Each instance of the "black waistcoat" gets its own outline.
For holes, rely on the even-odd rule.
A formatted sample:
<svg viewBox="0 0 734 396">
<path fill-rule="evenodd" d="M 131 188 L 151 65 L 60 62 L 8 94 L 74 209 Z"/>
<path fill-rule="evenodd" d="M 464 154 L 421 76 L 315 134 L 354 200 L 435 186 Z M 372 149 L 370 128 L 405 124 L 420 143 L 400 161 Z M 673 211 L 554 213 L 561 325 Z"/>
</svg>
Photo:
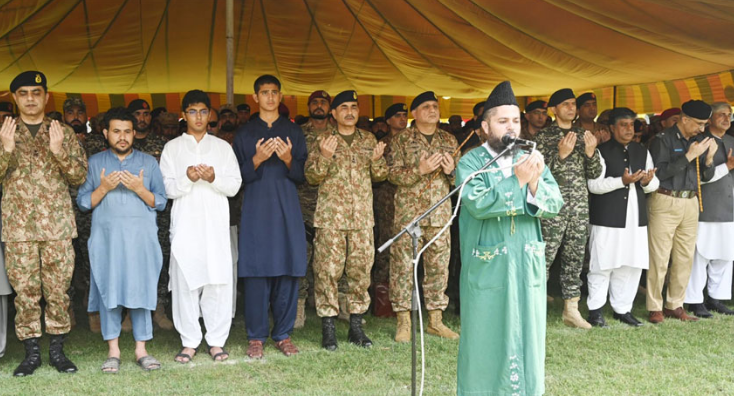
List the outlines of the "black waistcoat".
<svg viewBox="0 0 734 396">
<path fill-rule="evenodd" d="M 590 194 L 590 223 L 599 226 L 619 228 L 624 228 L 626 223 L 627 205 L 630 187 L 636 188 L 639 217 L 639 226 L 647 226 L 646 198 L 639 181 L 638 182 L 633 185 L 628 185 L 623 188 L 602 195 Z M 625 168 L 629 168 L 630 175 L 639 170 L 645 170 L 647 155 L 647 151 L 640 143 L 630 142 L 626 148 L 613 138 L 598 147 L 606 166 L 604 177 L 622 177 Z"/>
</svg>

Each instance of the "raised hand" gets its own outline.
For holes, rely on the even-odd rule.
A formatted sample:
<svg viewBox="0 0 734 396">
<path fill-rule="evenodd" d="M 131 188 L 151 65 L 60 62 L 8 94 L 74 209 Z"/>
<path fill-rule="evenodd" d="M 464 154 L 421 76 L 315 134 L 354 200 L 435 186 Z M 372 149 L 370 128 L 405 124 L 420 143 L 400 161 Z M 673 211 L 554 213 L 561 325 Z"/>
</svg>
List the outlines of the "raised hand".
<svg viewBox="0 0 734 396">
<path fill-rule="evenodd" d="M 711 138 L 706 138 L 701 141 L 695 141 L 691 143 L 686 153 L 686 156 L 689 162 L 693 160 L 703 154 L 709 147 L 710 142 Z"/>
<path fill-rule="evenodd" d="M 121 181 L 126 188 L 131 191 L 138 193 L 141 189 L 145 189 L 143 182 L 144 180 L 144 171 L 142 168 L 137 176 L 136 176 L 126 170 L 120 173 L 120 177 Z"/>
<path fill-rule="evenodd" d="M 454 160 L 452 156 L 448 153 L 444 153 L 442 156 L 441 165 L 442 168 L 444 173 L 448 175 L 449 174 L 454 170 L 455 166 Z"/>
<path fill-rule="evenodd" d="M 727 157 L 727 162 L 726 162 L 728 170 L 730 170 L 734 169 L 734 156 L 732 156 L 732 150 L 730 147 Z"/>
<path fill-rule="evenodd" d="M 285 143 L 280 137 L 276 137 L 275 140 L 276 144 L 275 149 L 276 154 L 282 161 L 286 162 L 290 162 L 292 158 L 292 153 L 291 155 L 292 148 L 292 144 L 288 136 Z"/>
<path fill-rule="evenodd" d="M 57 154 L 61 153 L 64 136 L 63 130 L 59 122 L 53 119 L 50 124 L 49 132 L 50 142 L 49 146 L 50 150 L 53 154 Z"/>
<path fill-rule="evenodd" d="M 623 173 L 622 178 L 623 183 L 625 186 L 630 184 L 635 183 L 640 180 L 645 176 L 645 171 L 641 170 L 641 169 L 631 174 L 630 175 L 628 167 L 627 169 L 626 167 Z"/>
<path fill-rule="evenodd" d="M 215 176 L 214 167 L 203 164 L 195 165 L 195 169 L 200 179 L 204 180 L 210 183 L 214 182 Z"/>
<path fill-rule="evenodd" d="M 189 166 L 187 169 L 187 176 L 192 182 L 196 182 L 200 179 L 200 175 L 197 171 L 196 166 Z"/>
<path fill-rule="evenodd" d="M 10 153 L 14 150 L 15 146 L 15 140 L 16 122 L 14 118 L 10 117 L 6 117 L 0 129 L 0 141 L 2 144 L 5 151 Z"/>
<path fill-rule="evenodd" d="M 335 152 L 338 145 L 338 141 L 336 135 L 332 135 L 327 138 L 322 140 L 320 144 L 320 151 L 321 155 L 325 158 L 331 159 Z"/>
<path fill-rule="evenodd" d="M 419 171 L 420 175 L 425 175 L 431 173 L 437 169 L 441 164 L 442 158 L 443 160 L 443 155 L 439 153 L 436 153 L 429 157 L 427 153 L 423 152 L 420 158 L 419 167 Z"/>
<path fill-rule="evenodd" d="M 641 179 L 641 184 L 642 186 L 646 186 L 651 182 L 654 177 L 657 170 L 657 167 L 652 169 L 642 173 L 644 173 L 644 175 Z"/>
<path fill-rule="evenodd" d="M 105 174 L 105 168 L 102 168 L 100 175 L 100 184 L 105 194 L 110 191 L 114 190 L 119 184 L 121 180 L 121 176 L 119 171 L 112 172 L 106 175 Z"/>
<path fill-rule="evenodd" d="M 559 158 L 563 159 L 567 158 L 572 152 L 575 146 L 577 138 L 576 133 L 570 130 L 559 142 L 558 146 L 559 154 Z"/>
<path fill-rule="evenodd" d="M 275 151 L 276 147 L 276 141 L 271 138 L 266 141 L 265 142 L 263 137 L 256 142 L 256 152 L 254 158 L 259 163 L 263 162 L 270 158 Z"/>
<path fill-rule="evenodd" d="M 585 153 L 589 158 L 593 157 L 598 143 L 598 141 L 594 134 L 587 130 L 584 134 Z"/>
<path fill-rule="evenodd" d="M 373 151 L 371 160 L 374 162 L 375 161 L 379 160 L 383 155 L 386 144 L 383 142 L 378 142 Z"/>
</svg>

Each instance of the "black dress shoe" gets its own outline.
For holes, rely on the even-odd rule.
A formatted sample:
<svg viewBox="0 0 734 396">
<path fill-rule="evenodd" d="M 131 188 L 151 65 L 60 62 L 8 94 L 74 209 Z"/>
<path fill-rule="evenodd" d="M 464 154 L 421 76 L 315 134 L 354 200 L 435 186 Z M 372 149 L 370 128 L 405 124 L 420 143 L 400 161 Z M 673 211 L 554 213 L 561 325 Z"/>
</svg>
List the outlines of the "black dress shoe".
<svg viewBox="0 0 734 396">
<path fill-rule="evenodd" d="M 362 314 L 350 314 L 350 328 L 348 334 L 348 341 L 353 344 L 366 348 L 372 347 L 372 342 L 365 334 L 362 328 Z"/>
<path fill-rule="evenodd" d="M 720 314 L 729 315 L 734 315 L 734 311 L 725 306 L 721 301 L 715 299 L 709 298 L 708 302 L 706 303 L 706 307 L 710 310 L 716 312 Z"/>
<path fill-rule="evenodd" d="M 17 377 L 23 377 L 32 375 L 34 372 L 42 363 L 41 359 L 39 343 L 39 338 L 30 338 L 22 341 L 24 345 L 26 354 L 24 359 L 14 371 L 13 375 Z"/>
<path fill-rule="evenodd" d="M 630 311 L 624 314 L 619 314 L 615 312 L 613 315 L 614 319 L 618 320 L 626 324 L 634 327 L 638 327 L 643 326 L 643 323 L 641 322 L 632 315 Z"/>
<path fill-rule="evenodd" d="M 589 310 L 589 314 L 587 322 L 593 326 L 603 328 L 609 328 L 603 317 L 601 308 L 594 310 Z"/>
<path fill-rule="evenodd" d="M 78 370 L 74 363 L 67 358 L 63 350 L 63 346 L 65 339 L 65 334 L 59 335 L 51 335 L 49 350 L 50 365 L 56 368 L 58 372 L 65 373 L 76 373 Z"/>
<path fill-rule="evenodd" d="M 694 315 L 699 318 L 712 318 L 713 316 L 706 308 L 703 304 L 688 304 L 688 310 Z"/>
<path fill-rule="evenodd" d="M 335 351 L 338 347 L 335 332 L 335 326 L 334 317 L 322 317 L 322 347 L 329 351 Z"/>
</svg>

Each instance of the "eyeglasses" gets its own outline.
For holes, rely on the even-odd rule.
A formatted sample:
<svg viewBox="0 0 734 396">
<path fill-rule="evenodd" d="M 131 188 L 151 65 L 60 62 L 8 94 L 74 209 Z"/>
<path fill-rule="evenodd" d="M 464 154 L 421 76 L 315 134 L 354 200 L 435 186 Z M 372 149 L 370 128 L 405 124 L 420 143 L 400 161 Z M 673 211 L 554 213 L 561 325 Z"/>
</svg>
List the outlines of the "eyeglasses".
<svg viewBox="0 0 734 396">
<path fill-rule="evenodd" d="M 212 121 L 208 123 L 208 126 L 211 128 L 213 128 L 217 126 L 218 125 L 218 121 Z"/>
<path fill-rule="evenodd" d="M 187 110 L 186 113 L 187 114 L 192 117 L 196 117 L 197 114 L 199 114 L 205 117 L 209 115 L 209 109 L 203 109 L 199 110 L 191 109 L 192 110 Z"/>
</svg>

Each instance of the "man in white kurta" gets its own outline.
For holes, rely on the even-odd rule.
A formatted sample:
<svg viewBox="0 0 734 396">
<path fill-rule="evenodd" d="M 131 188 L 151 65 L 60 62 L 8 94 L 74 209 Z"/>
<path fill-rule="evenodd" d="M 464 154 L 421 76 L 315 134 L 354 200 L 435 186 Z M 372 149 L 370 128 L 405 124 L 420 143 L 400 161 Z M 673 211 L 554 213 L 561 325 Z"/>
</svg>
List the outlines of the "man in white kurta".
<svg viewBox="0 0 734 396">
<path fill-rule="evenodd" d="M 228 356 L 223 347 L 229 335 L 233 300 L 232 290 L 233 286 L 228 197 L 234 196 L 242 185 L 238 163 L 231 147 L 226 141 L 206 133 L 210 107 L 209 97 L 200 90 L 187 92 L 183 99 L 183 116 L 188 126 L 188 132 L 172 140 L 166 144 L 161 157 L 161 169 L 168 198 L 174 200 L 171 216 L 171 256 L 170 273 L 174 324 L 181 337 L 183 348 L 175 360 L 186 364 L 194 355 L 203 337 L 198 317 L 202 316 L 207 330 L 206 339 L 210 353 L 215 360 L 225 360 Z"/>
<path fill-rule="evenodd" d="M 614 108 L 610 114 L 610 128 L 614 137 L 599 147 L 602 172 L 599 178 L 587 181 L 590 193 L 590 266 L 588 276 L 589 295 L 587 302 L 589 310 L 588 322 L 594 326 L 607 327 L 601 312 L 608 294 L 615 318 L 631 326 L 643 325 L 631 313 L 633 302 L 637 291 L 642 270 L 648 268 L 649 262 L 646 207 L 644 195 L 654 191 L 659 187 L 659 181 L 655 175 L 652 157 L 642 145 L 633 141 L 635 113 L 627 108 Z"/>
<path fill-rule="evenodd" d="M 734 251 L 734 174 L 734 159 L 731 154 L 734 150 L 734 137 L 725 133 L 731 126 L 732 107 L 726 102 L 712 103 L 712 113 L 708 129 L 703 136 L 713 138 L 717 142 L 718 148 L 714 156 L 715 174 L 710 181 L 702 183 L 702 195 L 703 211 L 699 216 L 697 241 L 691 275 L 687 288 L 684 302 L 688 305 L 689 311 L 699 318 L 712 318 L 711 310 L 726 315 L 734 315 L 734 311 L 725 306 L 720 300 L 731 300 Z M 708 299 L 704 305 L 704 289 L 707 289 Z"/>
</svg>

